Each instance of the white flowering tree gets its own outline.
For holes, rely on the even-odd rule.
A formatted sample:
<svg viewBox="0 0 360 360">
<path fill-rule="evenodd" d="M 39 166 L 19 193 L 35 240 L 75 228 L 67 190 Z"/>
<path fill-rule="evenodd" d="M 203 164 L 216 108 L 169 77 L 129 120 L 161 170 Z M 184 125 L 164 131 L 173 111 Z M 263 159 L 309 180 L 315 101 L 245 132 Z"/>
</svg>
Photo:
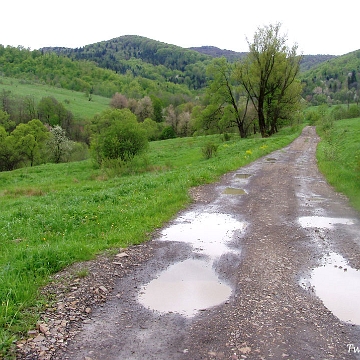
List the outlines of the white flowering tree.
<svg viewBox="0 0 360 360">
<path fill-rule="evenodd" d="M 70 153 L 73 147 L 73 143 L 66 135 L 66 131 L 58 125 L 56 125 L 50 129 L 51 136 L 48 142 L 48 147 L 50 154 L 50 156 L 55 163 L 60 163 L 61 161 L 65 161 L 67 157 Z"/>
</svg>

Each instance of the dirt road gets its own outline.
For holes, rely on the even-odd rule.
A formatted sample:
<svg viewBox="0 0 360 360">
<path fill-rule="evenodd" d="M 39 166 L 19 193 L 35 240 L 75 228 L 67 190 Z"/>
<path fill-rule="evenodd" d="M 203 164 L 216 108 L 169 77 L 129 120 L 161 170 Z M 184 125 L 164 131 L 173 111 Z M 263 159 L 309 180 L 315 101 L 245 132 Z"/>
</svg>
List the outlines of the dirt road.
<svg viewBox="0 0 360 360">
<path fill-rule="evenodd" d="M 360 215 L 348 206 L 346 198 L 334 192 L 316 168 L 315 151 L 318 140 L 314 127 L 307 127 L 299 138 L 287 147 L 223 177 L 220 182 L 193 190 L 194 204 L 163 229 L 141 251 L 151 253 L 151 257 L 132 267 L 124 276 L 117 280 L 107 302 L 93 311 L 89 319 L 82 324 L 81 331 L 61 350 L 51 358 L 67 359 L 272 359 L 360 359 L 360 319 L 360 273 L 354 270 L 360 268 Z M 175 304 L 173 289 L 181 290 L 186 281 L 186 273 L 195 266 L 194 277 L 203 272 L 213 290 L 203 299 L 199 294 L 199 305 Z M 185 276 L 173 282 L 168 276 L 174 273 Z M 192 299 L 196 286 L 196 282 L 185 298 Z M 219 305 L 200 305 L 209 298 Z M 152 289 L 156 293 L 155 300 L 150 298 Z M 328 296 L 327 290 L 336 291 Z M 326 288 L 320 293 L 322 284 Z M 335 276 L 340 275 L 336 283 Z"/>
</svg>

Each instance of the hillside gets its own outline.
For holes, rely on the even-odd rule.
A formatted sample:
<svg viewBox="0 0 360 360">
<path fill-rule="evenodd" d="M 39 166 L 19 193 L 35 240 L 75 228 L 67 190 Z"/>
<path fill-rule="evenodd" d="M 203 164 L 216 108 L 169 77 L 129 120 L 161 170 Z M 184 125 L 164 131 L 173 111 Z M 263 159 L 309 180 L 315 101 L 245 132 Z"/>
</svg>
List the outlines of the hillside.
<svg viewBox="0 0 360 360">
<path fill-rule="evenodd" d="M 65 48 L 46 48 L 40 49 L 44 52 L 54 52 L 60 55 L 65 55 L 75 60 L 89 60 L 94 62 L 100 67 L 112 70 L 120 74 L 125 74 L 130 73 L 134 76 L 141 76 L 148 79 L 169 81 L 178 84 L 185 84 L 191 89 L 199 89 L 205 86 L 206 82 L 205 69 L 207 64 L 211 59 L 211 57 L 192 50 L 182 48 L 178 46 L 167 44 L 144 37 L 132 35 L 126 35 L 106 41 L 96 43 L 73 49 Z"/>
<path fill-rule="evenodd" d="M 301 74 L 301 79 L 304 84 L 304 97 L 314 105 L 318 105 L 324 103 L 330 103 L 334 104 L 339 103 L 345 103 L 354 101 L 359 102 L 359 93 L 360 87 L 358 82 L 360 78 L 360 50 L 358 50 L 326 61 L 311 68 L 307 71 Z"/>
<path fill-rule="evenodd" d="M 92 61 L 86 60 L 75 60 L 63 54 L 36 50 L 32 51 L 24 48 L 5 47 L 0 44 L 0 75 L 39 83 L 66 89 L 83 92 L 90 95 L 99 95 L 107 97 L 111 97 L 117 92 L 123 93 L 130 98 L 141 98 L 148 95 L 155 96 L 162 99 L 166 103 L 171 103 L 174 97 L 191 97 L 192 93 L 186 84 L 172 81 L 166 77 L 166 68 L 163 66 L 163 73 L 152 71 L 155 67 L 145 63 L 142 70 L 135 73 L 127 70 L 125 74 L 117 73 L 112 70 L 102 68 Z M 137 66 L 129 59 L 129 66 Z"/>
</svg>

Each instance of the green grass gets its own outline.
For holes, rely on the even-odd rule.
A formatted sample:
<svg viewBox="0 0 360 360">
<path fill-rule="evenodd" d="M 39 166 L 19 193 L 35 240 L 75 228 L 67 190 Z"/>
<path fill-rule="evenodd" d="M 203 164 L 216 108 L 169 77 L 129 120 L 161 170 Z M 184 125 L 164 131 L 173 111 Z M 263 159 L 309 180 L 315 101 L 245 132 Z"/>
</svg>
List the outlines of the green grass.
<svg viewBox="0 0 360 360">
<path fill-rule="evenodd" d="M 24 97 L 27 96 L 33 96 L 37 104 L 43 97 L 51 96 L 55 98 L 64 105 L 66 109 L 71 111 L 75 118 L 91 118 L 96 114 L 101 112 L 109 107 L 110 99 L 108 98 L 96 95 L 92 95 L 92 99 L 90 102 L 85 93 L 73 91 L 46 85 L 33 83 L 28 81 L 20 80 L 13 78 L 0 77 L 0 92 L 7 91 L 11 91 L 12 95 Z"/>
<path fill-rule="evenodd" d="M 34 308 L 41 307 L 42 301 L 37 290 L 48 281 L 50 275 L 72 263 L 89 259 L 105 249 L 127 246 L 147 241 L 155 229 L 160 227 L 190 202 L 188 191 L 190 187 L 215 181 L 224 173 L 238 168 L 272 151 L 288 144 L 299 134 L 300 129 L 296 133 L 280 134 L 267 139 L 253 139 L 241 140 L 237 137 L 223 143 L 220 136 L 174 139 L 150 143 L 150 148 L 147 155 L 147 171 L 120 177 L 110 177 L 93 167 L 90 160 L 65 164 L 49 164 L 0 173 L 0 200 L 1 206 L 0 227 L 0 354 L 9 354 L 12 343 L 34 325 L 36 318 Z M 210 141 L 218 146 L 217 155 L 206 161 L 201 149 Z"/>
<path fill-rule="evenodd" d="M 317 151 L 317 158 L 320 171 L 324 174 L 328 182 L 338 191 L 346 195 L 349 199 L 353 207 L 360 211 L 360 117 L 353 119 L 341 120 L 330 123 L 333 124 L 325 130 L 320 126 L 317 128 L 322 140 L 319 145 Z"/>
</svg>

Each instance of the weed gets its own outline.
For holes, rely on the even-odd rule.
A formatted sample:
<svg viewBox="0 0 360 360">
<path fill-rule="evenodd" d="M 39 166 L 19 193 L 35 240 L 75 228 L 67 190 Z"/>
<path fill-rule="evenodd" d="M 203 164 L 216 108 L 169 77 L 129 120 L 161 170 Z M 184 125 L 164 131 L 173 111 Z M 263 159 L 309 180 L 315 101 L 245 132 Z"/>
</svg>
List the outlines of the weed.
<svg viewBox="0 0 360 360">
<path fill-rule="evenodd" d="M 208 142 L 202 149 L 202 153 L 205 159 L 209 159 L 216 155 L 218 147 L 218 145 L 213 144 L 215 143 Z"/>
</svg>

